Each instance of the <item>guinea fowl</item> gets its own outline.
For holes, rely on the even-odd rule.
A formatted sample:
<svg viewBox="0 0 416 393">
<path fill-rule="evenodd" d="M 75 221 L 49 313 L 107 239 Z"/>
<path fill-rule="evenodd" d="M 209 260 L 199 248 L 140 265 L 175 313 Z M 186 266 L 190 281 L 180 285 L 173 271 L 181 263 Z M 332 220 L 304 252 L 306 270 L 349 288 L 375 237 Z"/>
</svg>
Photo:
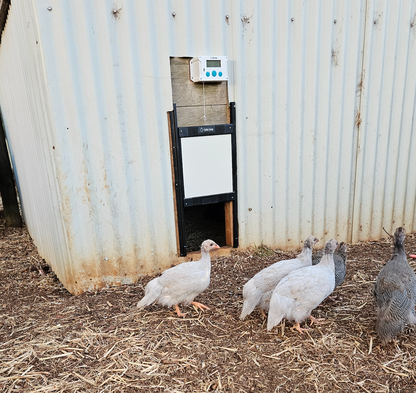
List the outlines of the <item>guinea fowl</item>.
<svg viewBox="0 0 416 393">
<path fill-rule="evenodd" d="M 311 266 L 296 270 L 287 275 L 276 287 L 273 292 L 270 302 L 267 329 L 269 331 L 275 326 L 279 324 L 283 318 L 295 321 L 295 329 L 302 333 L 305 329 L 300 328 L 300 322 L 309 317 L 312 323 L 316 323 L 322 320 L 314 318 L 311 314 L 312 310 L 318 306 L 335 288 L 335 271 L 333 255 L 335 249 L 338 244 L 333 238 L 326 243 L 324 250 L 324 255 L 318 265 Z"/>
<path fill-rule="evenodd" d="M 346 259 L 347 243 L 341 242 L 338 246 L 333 255 L 335 268 L 335 287 L 340 286 L 343 282 L 345 278 L 346 274 Z M 312 265 L 317 265 L 320 261 L 323 256 L 323 250 L 320 250 L 312 256 Z"/>
<path fill-rule="evenodd" d="M 312 248 L 319 240 L 313 236 L 309 236 L 304 242 L 303 251 L 294 259 L 286 260 L 277 262 L 259 272 L 243 286 L 243 293 L 244 303 L 240 319 L 244 319 L 249 314 L 258 306 L 264 315 L 263 310 L 268 312 L 271 294 L 279 281 L 292 271 L 298 269 L 311 265 Z"/>
<path fill-rule="evenodd" d="M 414 314 L 416 295 L 416 276 L 413 270 L 408 264 L 404 248 L 405 229 L 401 227 L 396 229 L 394 236 L 394 248 L 392 257 L 380 271 L 376 280 L 374 294 L 377 305 L 377 313 L 376 330 L 383 344 L 384 345 L 398 336 L 404 329 L 405 323 L 416 324 L 416 318 Z"/>
<path fill-rule="evenodd" d="M 216 249 L 220 248 L 213 240 L 205 240 L 201 246 L 201 259 L 198 261 L 189 262 L 178 265 L 164 271 L 161 276 L 154 279 L 148 283 L 145 289 L 145 296 L 137 305 L 138 308 L 142 308 L 155 302 L 168 307 L 175 306 L 176 313 L 180 317 L 185 317 L 186 314 L 181 312 L 179 308 L 180 303 L 187 305 L 192 304 L 201 310 L 210 308 L 200 303 L 193 301 L 195 297 L 204 291 L 208 286 L 210 282 L 211 261 L 209 252 Z"/>
</svg>

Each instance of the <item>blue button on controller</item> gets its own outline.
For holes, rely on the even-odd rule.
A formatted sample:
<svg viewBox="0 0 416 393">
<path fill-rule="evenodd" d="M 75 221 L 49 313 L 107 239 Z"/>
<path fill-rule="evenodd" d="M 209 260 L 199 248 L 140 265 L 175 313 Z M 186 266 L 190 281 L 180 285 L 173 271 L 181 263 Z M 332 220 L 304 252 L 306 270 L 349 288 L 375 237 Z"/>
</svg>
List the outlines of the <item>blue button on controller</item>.
<svg viewBox="0 0 416 393">
<path fill-rule="evenodd" d="M 213 72 L 212 70 L 212 76 L 214 76 L 214 78 L 217 74 L 218 73 L 214 70 Z"/>
<path fill-rule="evenodd" d="M 210 76 L 210 72 L 206 72 L 206 76 L 209 77 Z"/>
<path fill-rule="evenodd" d="M 218 73 L 219 77 L 222 77 L 223 73 L 221 71 Z"/>
</svg>

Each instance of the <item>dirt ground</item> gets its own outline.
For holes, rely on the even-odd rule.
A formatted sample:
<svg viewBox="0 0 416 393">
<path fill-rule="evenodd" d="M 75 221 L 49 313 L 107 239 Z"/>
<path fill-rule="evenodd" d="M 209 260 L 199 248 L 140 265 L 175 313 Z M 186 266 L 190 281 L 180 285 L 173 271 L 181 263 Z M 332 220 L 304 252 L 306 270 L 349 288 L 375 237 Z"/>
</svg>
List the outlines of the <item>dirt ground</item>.
<svg viewBox="0 0 416 393">
<path fill-rule="evenodd" d="M 198 392 L 213 391 L 236 392 L 384 392 L 414 392 L 416 388 L 416 333 L 412 327 L 407 328 L 398 341 L 382 348 L 375 332 L 375 306 L 372 296 L 375 277 L 383 265 L 389 260 L 392 248 L 389 240 L 350 245 L 348 251 L 348 270 L 345 282 L 333 292 L 337 301 L 327 300 L 312 313 L 316 317 L 325 317 L 325 321 L 302 335 L 290 329 L 292 322 L 286 322 L 267 333 L 265 320 L 257 310 L 242 321 L 238 320 L 242 304 L 242 287 L 256 272 L 272 263 L 295 255 L 261 246 L 248 252 L 236 252 L 228 257 L 220 257 L 213 260 L 211 285 L 197 300 L 211 307 L 210 311 L 201 312 L 189 306 L 181 309 L 188 314 L 185 319 L 178 319 L 172 310 L 156 305 L 138 311 L 136 306 L 150 277 L 144 277 L 138 283 L 75 296 L 69 294 L 39 255 L 26 229 L 6 229 L 0 220 L 0 392 Z M 406 236 L 406 252 L 416 252 L 416 238 L 415 234 Z"/>
</svg>

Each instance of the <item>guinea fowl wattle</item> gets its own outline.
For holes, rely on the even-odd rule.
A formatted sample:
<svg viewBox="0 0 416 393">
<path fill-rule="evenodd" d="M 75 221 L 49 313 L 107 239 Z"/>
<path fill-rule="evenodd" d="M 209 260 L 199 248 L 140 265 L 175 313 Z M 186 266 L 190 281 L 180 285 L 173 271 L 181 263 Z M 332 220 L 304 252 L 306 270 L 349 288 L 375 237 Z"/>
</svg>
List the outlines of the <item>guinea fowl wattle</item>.
<svg viewBox="0 0 416 393">
<path fill-rule="evenodd" d="M 183 263 L 173 267 L 163 272 L 161 276 L 154 279 L 148 283 L 145 289 L 145 296 L 137 305 L 138 308 L 142 308 L 156 302 L 164 306 L 170 307 L 174 306 L 178 317 L 185 317 L 185 314 L 180 311 L 179 304 L 187 305 L 192 304 L 201 310 L 210 308 L 198 302 L 193 301 L 195 297 L 201 293 L 208 287 L 210 282 L 211 262 L 209 252 L 214 250 L 220 248 L 213 240 L 205 240 L 201 246 L 201 259 L 197 261 Z"/>
<path fill-rule="evenodd" d="M 416 323 L 415 309 L 416 295 L 416 276 L 413 270 L 407 262 L 404 246 L 405 229 L 400 227 L 396 229 L 394 236 L 394 249 L 391 259 L 387 263 L 380 271 L 376 280 L 374 291 L 374 295 L 377 306 L 377 313 L 376 330 L 381 340 L 383 345 L 396 338 L 404 329 L 406 323 L 412 324 Z"/>
<path fill-rule="evenodd" d="M 318 306 L 333 290 L 335 286 L 335 280 L 333 254 L 338 243 L 332 239 L 326 243 L 324 250 L 324 255 L 319 264 L 307 267 L 293 271 L 280 281 L 274 290 L 270 302 L 270 307 L 268 317 L 267 330 L 269 331 L 275 326 L 279 324 L 283 318 L 295 321 L 295 329 L 302 333 L 305 329 L 300 328 L 300 323 L 309 317 L 313 323 L 322 320 L 314 318 L 311 314 L 312 310 Z"/>
<path fill-rule="evenodd" d="M 274 289 L 281 279 L 294 270 L 302 268 L 311 265 L 312 261 L 312 248 L 319 240 L 313 236 L 309 236 L 304 242 L 303 250 L 296 258 L 277 262 L 259 272 L 243 286 L 243 293 L 244 303 L 240 319 L 244 319 L 249 314 L 258 306 L 261 310 L 268 311 L 271 296 Z"/>
</svg>

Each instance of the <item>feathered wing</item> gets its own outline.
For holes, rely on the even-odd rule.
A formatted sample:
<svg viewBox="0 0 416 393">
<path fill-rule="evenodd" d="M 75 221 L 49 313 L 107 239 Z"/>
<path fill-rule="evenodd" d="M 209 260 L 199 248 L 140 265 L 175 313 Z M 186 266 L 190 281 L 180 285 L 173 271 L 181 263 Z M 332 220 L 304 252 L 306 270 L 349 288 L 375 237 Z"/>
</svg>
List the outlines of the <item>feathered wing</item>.
<svg viewBox="0 0 416 393">
<path fill-rule="evenodd" d="M 243 307 L 240 317 L 241 320 L 251 313 L 254 309 L 260 302 L 262 297 L 263 292 L 258 288 L 257 288 L 253 279 L 251 279 L 244 285 L 243 290 L 243 296 L 244 300 Z"/>
<path fill-rule="evenodd" d="M 159 297 L 158 302 L 163 305 L 170 306 L 180 303 L 189 304 L 193 299 L 207 288 L 210 282 L 210 268 L 207 268 L 206 264 L 203 264 L 198 261 L 196 262 L 190 262 L 179 265 L 166 271 L 160 278 L 163 289 Z"/>
<path fill-rule="evenodd" d="M 300 322 L 310 315 L 311 311 L 319 305 L 327 296 L 331 294 L 335 286 L 335 279 L 333 271 L 324 266 L 315 265 L 294 271 L 284 278 L 276 287 L 271 298 L 268 320 L 268 331 L 272 328 L 284 318 Z"/>
<path fill-rule="evenodd" d="M 415 300 L 412 294 L 414 283 L 410 278 L 405 276 L 397 277 L 400 275 L 392 273 L 388 267 L 384 272 L 382 270 L 376 282 L 374 293 L 378 308 L 377 313 L 376 329 L 383 343 L 384 344 L 399 335 L 403 330 L 406 323 L 415 324 L 416 320 L 414 313 Z"/>
<path fill-rule="evenodd" d="M 273 290 L 280 281 L 291 272 L 306 266 L 309 260 L 302 258 L 295 258 L 295 259 L 280 261 L 260 271 L 244 285 L 243 290 L 243 300 L 244 298 L 243 309 L 239 319 L 243 319 L 253 311 L 256 306 L 259 306 L 267 312 L 269 308 L 269 303 Z"/>
<path fill-rule="evenodd" d="M 210 280 L 210 264 L 205 262 L 195 261 L 197 262 L 189 262 L 178 265 L 167 270 L 159 277 L 149 282 L 145 289 L 145 297 L 138 303 L 137 307 L 141 308 L 151 304 L 156 301 L 160 304 L 169 307 L 180 303 L 189 304 L 194 298 L 208 287 Z"/>
<path fill-rule="evenodd" d="M 154 279 L 148 283 L 145 289 L 145 295 L 140 301 L 137 305 L 138 308 L 142 308 L 147 306 L 155 302 L 161 293 L 163 288 L 160 284 L 159 279 L 160 281 L 160 277 Z"/>
<path fill-rule="evenodd" d="M 283 295 L 273 294 L 270 301 L 270 305 L 267 324 L 267 330 L 269 331 L 275 326 L 279 324 L 282 320 L 284 318 L 289 314 L 291 309 L 295 308 L 295 301 L 292 299 Z"/>
</svg>

